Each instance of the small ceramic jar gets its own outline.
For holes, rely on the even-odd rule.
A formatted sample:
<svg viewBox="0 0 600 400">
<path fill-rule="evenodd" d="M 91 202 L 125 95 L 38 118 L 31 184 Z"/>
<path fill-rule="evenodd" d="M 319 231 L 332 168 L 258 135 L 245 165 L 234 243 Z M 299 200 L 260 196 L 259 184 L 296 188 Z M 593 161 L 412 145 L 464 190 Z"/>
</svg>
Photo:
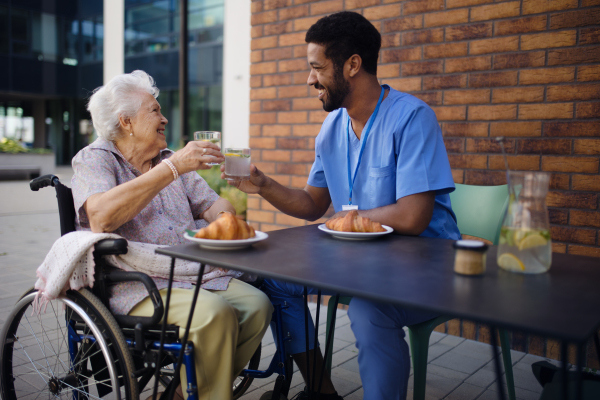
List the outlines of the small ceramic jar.
<svg viewBox="0 0 600 400">
<path fill-rule="evenodd" d="M 455 256 L 454 271 L 459 274 L 466 275 L 479 275 L 485 273 L 486 263 L 486 252 L 489 246 L 483 242 L 475 240 L 459 240 L 454 243 L 453 247 L 456 249 Z"/>
</svg>

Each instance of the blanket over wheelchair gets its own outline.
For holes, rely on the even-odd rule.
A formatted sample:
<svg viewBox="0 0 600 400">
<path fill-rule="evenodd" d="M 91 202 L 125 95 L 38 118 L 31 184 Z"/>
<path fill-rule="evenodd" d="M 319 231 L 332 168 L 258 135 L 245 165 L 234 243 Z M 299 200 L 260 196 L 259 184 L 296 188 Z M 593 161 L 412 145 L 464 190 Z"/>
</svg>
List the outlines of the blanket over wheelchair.
<svg viewBox="0 0 600 400">
<path fill-rule="evenodd" d="M 43 262 L 37 270 L 38 279 L 35 285 L 35 289 L 39 290 L 36 303 L 40 309 L 50 300 L 54 299 L 70 290 L 78 290 L 83 287 L 93 287 L 94 281 L 94 259 L 93 255 L 95 242 L 105 239 L 122 239 L 119 235 L 108 233 L 95 233 L 88 231 L 75 231 L 64 235 L 55 242 Z M 152 244 L 128 241 L 128 250 L 127 254 L 106 256 L 106 261 L 111 265 L 126 271 L 142 272 L 153 277 L 168 279 L 171 263 L 171 258 L 154 253 L 155 249 L 161 247 L 167 247 Z M 174 275 L 174 280 L 182 282 L 195 283 L 200 267 L 200 263 L 177 259 L 175 264 Z M 213 279 L 225 276 L 236 278 L 240 277 L 243 273 L 206 265 L 202 280 L 203 285 Z"/>
</svg>

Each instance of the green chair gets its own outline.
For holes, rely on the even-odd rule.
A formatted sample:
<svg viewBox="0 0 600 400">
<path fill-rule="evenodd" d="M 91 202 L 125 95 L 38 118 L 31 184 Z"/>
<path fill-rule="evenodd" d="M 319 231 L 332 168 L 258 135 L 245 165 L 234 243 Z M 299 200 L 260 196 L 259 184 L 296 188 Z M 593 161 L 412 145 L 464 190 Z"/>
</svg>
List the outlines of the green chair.
<svg viewBox="0 0 600 400">
<path fill-rule="evenodd" d="M 457 218 L 458 227 L 461 233 L 488 240 L 497 245 L 499 241 L 500 231 L 505 211 L 508 205 L 508 185 L 492 186 L 477 186 L 456 184 L 456 190 L 450 194 L 453 210 Z M 453 318 L 453 316 L 442 316 L 417 324 L 408 326 L 414 374 L 414 400 L 421 400 L 425 398 L 427 363 L 429 343 L 429 338 L 435 327 Z M 499 333 L 509 397 L 510 400 L 516 400 L 508 331 L 501 329 Z M 330 300 L 328 308 L 326 338 L 329 334 L 329 322 L 332 318 L 335 306 L 334 302 Z M 325 363 L 326 371 L 331 372 L 332 352 L 330 348 Z M 339 304 L 349 305 L 352 297 L 339 297 Z"/>
</svg>

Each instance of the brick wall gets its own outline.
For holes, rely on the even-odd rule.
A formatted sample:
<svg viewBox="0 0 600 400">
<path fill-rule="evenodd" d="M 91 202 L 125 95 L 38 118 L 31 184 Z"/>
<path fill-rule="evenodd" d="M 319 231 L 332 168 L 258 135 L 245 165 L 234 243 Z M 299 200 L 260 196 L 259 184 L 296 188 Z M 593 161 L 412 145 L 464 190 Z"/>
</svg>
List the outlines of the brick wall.
<svg viewBox="0 0 600 400">
<path fill-rule="evenodd" d="M 505 136 L 510 169 L 516 170 L 547 171 L 552 173 L 551 188 L 548 198 L 554 251 L 600 257 L 600 174 L 600 0 L 530 0 L 508 1 L 478 0 L 427 0 L 409 1 L 381 0 L 254 0 L 252 4 L 252 39 L 250 143 L 256 165 L 285 186 L 303 188 L 314 157 L 314 140 L 326 115 L 314 90 L 306 85 L 308 74 L 304 36 L 306 31 L 318 18 L 337 11 L 350 10 L 361 13 L 381 31 L 382 43 L 378 72 L 381 82 L 419 97 L 433 108 L 441 125 L 455 182 L 479 185 L 505 184 L 504 163 L 494 136 Z M 306 224 L 306 222 L 283 215 L 258 196 L 249 196 L 248 219 L 255 227 L 265 231 Z M 512 335 L 516 348 L 557 358 L 559 349 L 555 343 L 518 334 Z M 486 331 L 466 322 L 452 321 L 443 329 L 472 338 L 486 340 Z"/>
</svg>

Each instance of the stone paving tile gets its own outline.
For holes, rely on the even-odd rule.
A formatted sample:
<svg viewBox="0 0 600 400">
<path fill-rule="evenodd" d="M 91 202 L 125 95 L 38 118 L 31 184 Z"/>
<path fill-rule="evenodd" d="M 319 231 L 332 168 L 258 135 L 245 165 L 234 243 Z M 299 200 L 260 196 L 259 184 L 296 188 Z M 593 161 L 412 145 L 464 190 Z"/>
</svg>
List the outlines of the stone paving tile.
<svg viewBox="0 0 600 400">
<path fill-rule="evenodd" d="M 469 340 L 465 340 L 456 346 L 453 351 L 463 352 L 469 355 L 469 357 L 475 358 L 484 361 L 490 361 L 493 357 L 492 347 L 488 344 L 480 342 Z M 497 349 L 497 353 L 501 350 Z"/>
<path fill-rule="evenodd" d="M 444 343 L 443 344 L 441 340 L 436 343 L 430 346 L 428 350 L 428 363 L 430 363 L 434 360 L 453 349 L 453 346 Z"/>
<path fill-rule="evenodd" d="M 358 360 L 357 356 L 356 358 L 351 359 L 348 361 L 340 365 L 339 364 L 339 368 L 343 368 L 356 373 L 359 373 Z"/>
<path fill-rule="evenodd" d="M 427 370 L 427 374 L 433 374 L 462 382 L 469 377 L 469 374 L 464 373 L 456 370 L 443 367 L 433 364 L 428 364 Z"/>
<path fill-rule="evenodd" d="M 448 368 L 454 369 L 468 374 L 472 374 L 483 366 L 486 362 L 469 356 L 463 353 L 453 350 L 451 350 L 431 362 L 433 364 Z"/>
<path fill-rule="evenodd" d="M 463 382 L 432 374 L 428 374 L 426 380 L 426 399 L 442 399 L 450 393 Z M 410 377 L 408 384 L 408 394 L 407 398 L 412 398 L 413 388 L 414 386 L 413 377 Z"/>
<path fill-rule="evenodd" d="M 356 391 L 344 397 L 345 399 L 350 400 L 362 400 L 364 395 L 363 389 L 361 388 Z"/>
<path fill-rule="evenodd" d="M 463 383 L 448 395 L 445 399 L 450 400 L 470 400 L 477 399 L 479 395 L 483 393 L 484 389 L 480 387 L 468 384 L 469 383 Z"/>
</svg>

